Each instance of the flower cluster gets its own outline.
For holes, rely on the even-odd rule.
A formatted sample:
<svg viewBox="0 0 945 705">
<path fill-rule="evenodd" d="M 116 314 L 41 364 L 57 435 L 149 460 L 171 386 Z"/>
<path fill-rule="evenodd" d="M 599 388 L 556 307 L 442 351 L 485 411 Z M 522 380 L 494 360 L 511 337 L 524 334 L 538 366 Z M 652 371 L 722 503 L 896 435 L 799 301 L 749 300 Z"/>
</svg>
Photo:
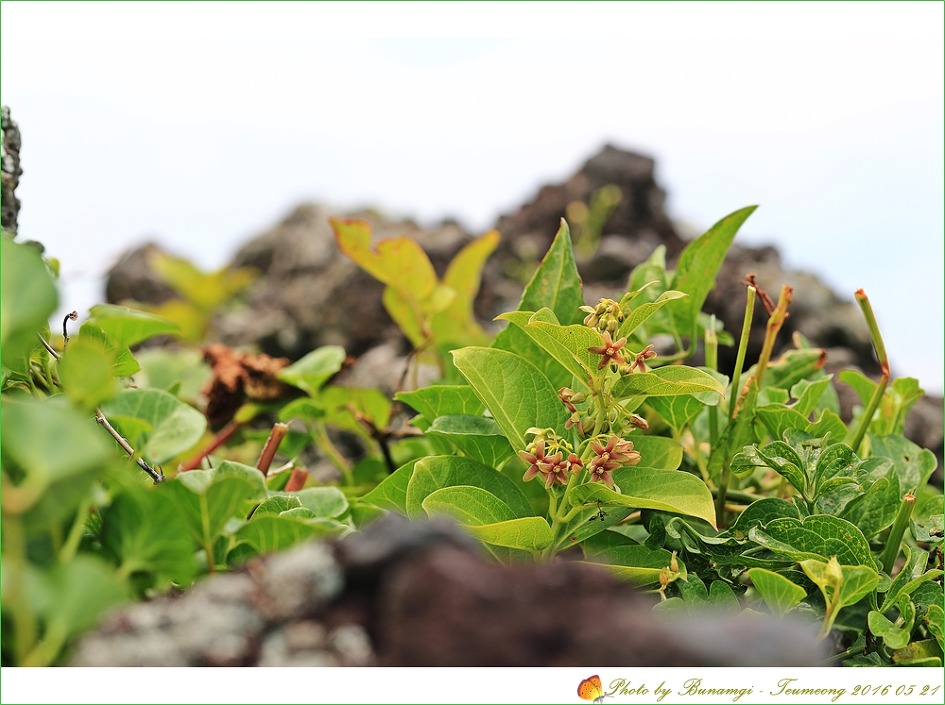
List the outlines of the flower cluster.
<svg viewBox="0 0 945 705">
<path fill-rule="evenodd" d="M 616 489 L 611 472 L 620 467 L 637 465 L 641 459 L 641 454 L 634 449 L 631 441 L 612 435 L 607 440 L 605 445 L 598 440 L 591 441 L 591 446 L 594 456 L 587 467 L 592 481 L 601 482 L 612 489 Z"/>
<path fill-rule="evenodd" d="M 625 316 L 620 305 L 615 300 L 602 298 L 595 307 L 585 306 L 581 306 L 580 309 L 588 314 L 583 321 L 584 325 L 594 328 L 603 333 L 606 332 L 612 334 L 616 332 Z"/>
<path fill-rule="evenodd" d="M 557 437 L 551 429 L 529 429 L 530 432 L 535 433 L 535 437 L 523 451 L 519 451 L 519 456 L 530 465 L 523 476 L 523 481 L 528 481 L 536 477 L 541 477 L 544 481 L 545 487 L 549 488 L 556 484 L 564 485 L 568 484 L 569 474 L 578 472 L 583 466 L 583 462 L 573 450 L 570 444 L 566 441 Z"/>
</svg>

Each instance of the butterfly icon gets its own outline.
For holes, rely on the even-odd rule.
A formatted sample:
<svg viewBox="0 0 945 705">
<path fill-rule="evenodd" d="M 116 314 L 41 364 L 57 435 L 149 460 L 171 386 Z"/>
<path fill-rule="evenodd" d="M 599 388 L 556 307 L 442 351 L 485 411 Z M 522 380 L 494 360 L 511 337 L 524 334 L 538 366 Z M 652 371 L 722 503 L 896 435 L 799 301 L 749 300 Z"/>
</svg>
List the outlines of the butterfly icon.
<svg viewBox="0 0 945 705">
<path fill-rule="evenodd" d="M 583 700 L 592 700 L 596 703 L 603 703 L 605 697 L 614 697 L 603 693 L 601 680 L 598 675 L 593 675 L 581 681 L 576 692 Z"/>
</svg>

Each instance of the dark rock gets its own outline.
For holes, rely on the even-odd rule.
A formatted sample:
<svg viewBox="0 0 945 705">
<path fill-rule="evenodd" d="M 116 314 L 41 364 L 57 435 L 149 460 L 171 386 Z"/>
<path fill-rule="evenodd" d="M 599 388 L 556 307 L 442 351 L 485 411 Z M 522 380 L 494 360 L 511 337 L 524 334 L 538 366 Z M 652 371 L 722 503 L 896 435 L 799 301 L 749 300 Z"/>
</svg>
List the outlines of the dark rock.
<svg viewBox="0 0 945 705">
<path fill-rule="evenodd" d="M 157 252 L 164 252 L 159 245 L 150 242 L 125 253 L 119 259 L 108 271 L 106 281 L 105 294 L 107 303 L 120 304 L 131 301 L 156 305 L 179 297 L 152 268 L 151 259 Z"/>
<path fill-rule="evenodd" d="M 15 234 L 17 230 L 18 215 L 21 203 L 15 194 L 22 171 L 20 163 L 21 136 L 17 123 L 11 119 L 10 107 L 3 105 L 0 109 L 0 128 L 2 128 L 2 228 Z"/>
</svg>

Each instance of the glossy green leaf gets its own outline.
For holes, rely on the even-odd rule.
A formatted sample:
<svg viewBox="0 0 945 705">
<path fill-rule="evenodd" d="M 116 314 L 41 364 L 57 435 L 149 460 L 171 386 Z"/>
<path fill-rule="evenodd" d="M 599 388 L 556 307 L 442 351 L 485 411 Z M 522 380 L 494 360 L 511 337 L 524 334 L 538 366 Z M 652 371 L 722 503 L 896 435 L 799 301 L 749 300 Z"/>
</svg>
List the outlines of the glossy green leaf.
<svg viewBox="0 0 945 705">
<path fill-rule="evenodd" d="M 121 306 L 106 304 L 97 304 L 90 309 L 90 315 L 85 323 L 95 326 L 102 330 L 113 344 L 120 347 L 132 347 L 150 338 L 162 335 L 170 335 L 178 332 L 179 328 L 175 323 L 146 312 Z"/>
<path fill-rule="evenodd" d="M 530 504 L 524 494 L 511 480 L 495 470 L 470 459 L 459 456 L 429 456 L 418 461 L 415 465 L 408 481 L 405 496 L 405 509 L 407 514 L 411 516 L 423 515 L 423 500 L 430 494 L 445 487 L 473 485 L 497 497 L 513 512 L 511 516 L 495 518 L 491 521 L 497 521 L 533 515 Z"/>
<path fill-rule="evenodd" d="M 181 473 L 174 479 L 162 485 L 174 498 L 184 515 L 185 526 L 201 547 L 211 546 L 223 530 L 228 521 L 234 518 L 245 518 L 256 503 L 266 498 L 267 492 L 263 476 L 257 469 L 229 461 L 225 461 L 212 470 L 198 470 Z"/>
<path fill-rule="evenodd" d="M 901 490 L 915 490 L 924 486 L 936 468 L 938 464 L 934 454 L 930 450 L 921 448 L 916 444 L 902 436 L 897 434 L 881 436 L 868 434 L 871 454 L 876 457 L 888 458 L 893 461 L 896 473 L 899 478 Z"/>
<path fill-rule="evenodd" d="M 905 618 L 901 616 L 895 623 L 879 612 L 872 609 L 867 616 L 867 622 L 870 632 L 875 636 L 882 639 L 886 647 L 892 649 L 901 649 L 909 644 L 915 617 L 915 607 L 906 598 L 905 603 L 911 606 L 911 612 Z"/>
<path fill-rule="evenodd" d="M 491 525 L 515 519 L 515 514 L 509 506 L 497 496 L 480 487 L 468 485 L 453 485 L 435 490 L 422 499 L 421 506 L 428 516 L 441 515 L 449 516 L 466 526 L 474 526 Z"/>
<path fill-rule="evenodd" d="M 464 525 L 464 529 L 479 540 L 490 545 L 535 552 L 543 550 L 551 544 L 553 539 L 551 528 L 545 518 L 537 517 L 522 517 L 494 523 L 477 525 Z M 436 492 L 424 501 L 431 502 L 436 494 Z"/>
<path fill-rule="evenodd" d="M 339 346 L 330 345 L 317 348 L 291 365 L 280 370 L 275 375 L 280 381 L 299 388 L 313 396 L 317 395 L 322 386 L 341 369 L 346 356 L 344 349 Z"/>
<path fill-rule="evenodd" d="M 282 513 L 302 506 L 300 501 L 297 495 L 293 493 L 287 493 L 283 494 L 276 494 L 271 496 L 258 505 L 253 514 L 253 518 L 257 518 L 266 515 L 278 515 Z"/>
<path fill-rule="evenodd" d="M 478 347 L 467 347 L 453 352 L 454 363 L 487 408 L 514 449 L 518 450 L 526 447 L 525 431 L 530 427 L 553 428 L 563 434 L 566 413 L 558 398 L 556 390 L 542 373 L 530 363 L 512 353 L 502 350 Z"/>
<path fill-rule="evenodd" d="M 715 280 L 724 259 L 740 227 L 757 207 L 751 206 L 736 211 L 720 220 L 705 233 L 688 244 L 681 254 L 669 288 L 688 294 L 688 300 L 673 308 L 674 316 L 679 330 L 685 334 L 693 329 L 698 314 L 701 310 L 709 293 L 715 285 Z"/>
<path fill-rule="evenodd" d="M 934 580 L 943 575 L 943 571 L 939 569 L 928 569 L 929 553 L 918 548 L 911 548 L 905 543 L 902 548 L 906 559 L 906 563 L 892 582 L 881 603 L 882 610 L 886 611 L 902 597 L 911 595 L 924 583 Z"/>
<path fill-rule="evenodd" d="M 879 574 L 870 567 L 863 565 L 839 565 L 835 556 L 828 562 L 815 559 L 799 561 L 801 567 L 807 575 L 821 590 L 829 604 L 835 605 L 834 617 L 840 608 L 854 604 L 868 595 L 875 588 L 879 581 Z"/>
<path fill-rule="evenodd" d="M 782 441 L 776 441 L 767 445 L 763 449 L 755 446 L 747 446 L 732 459 L 731 466 L 732 472 L 736 474 L 745 474 L 759 467 L 772 469 L 791 483 L 797 490 L 803 494 L 807 492 L 808 481 L 805 471 L 805 464 L 794 448 Z"/>
<path fill-rule="evenodd" d="M 154 573 L 171 579 L 180 584 L 187 584 L 198 571 L 194 555 L 197 547 L 191 534 L 181 529 L 184 520 L 179 507 L 171 494 L 160 488 L 149 491 L 126 491 L 118 495 L 113 503 L 102 514 L 102 544 L 118 561 L 120 574 L 127 577 L 137 572 Z"/>
<path fill-rule="evenodd" d="M 781 518 L 770 521 L 763 528 L 756 526 L 749 531 L 749 539 L 776 553 L 787 556 L 796 561 L 808 559 L 826 560 L 834 556 L 845 566 L 866 566 L 872 570 L 875 566 L 867 540 L 856 526 L 842 519 L 826 515 L 812 515 L 801 520 L 790 518 Z"/>
<path fill-rule="evenodd" d="M 584 304 L 581 278 L 578 273 L 574 259 L 570 233 L 567 223 L 563 220 L 551 246 L 525 289 L 517 310 L 531 312 L 546 308 L 553 312 L 556 320 L 566 325 L 582 322 L 584 315 L 579 308 Z M 509 325 L 496 336 L 492 347 L 516 353 L 536 364 L 557 389 L 571 384 L 571 373 L 553 358 L 541 353 L 541 349 L 519 326 Z"/>
<path fill-rule="evenodd" d="M 796 411 L 800 413 L 806 417 L 815 411 L 819 402 L 831 385 L 833 375 L 824 375 L 821 379 L 815 380 L 804 379 L 793 386 L 790 391 L 792 396 L 797 400 L 792 407 Z"/>
<path fill-rule="evenodd" d="M 715 526 L 714 507 L 710 491 L 702 480 L 686 472 L 661 470 L 639 466 L 615 470 L 613 475 L 616 484 L 621 490 L 620 494 L 599 483 L 587 483 L 576 487 L 571 491 L 572 504 L 600 501 L 605 505 L 632 507 L 638 509 L 653 509 L 700 518 Z"/>
<path fill-rule="evenodd" d="M 602 345 L 601 334 L 595 330 L 580 324 L 566 326 L 559 323 L 550 309 L 542 309 L 534 313 L 521 311 L 503 314 L 497 318 L 510 322 L 521 329 L 535 344 L 552 357 L 582 383 L 596 371 L 601 357 L 589 351 L 589 347 Z"/>
<path fill-rule="evenodd" d="M 300 490 L 289 495 L 298 498 L 301 507 L 308 509 L 318 518 L 336 518 L 341 516 L 349 509 L 349 502 L 340 488 L 328 486 L 329 487 L 313 487 Z"/>
<path fill-rule="evenodd" d="M 649 372 L 624 375 L 614 386 L 614 393 L 621 397 L 640 395 L 645 396 L 668 396 L 712 392 L 721 396 L 725 391 L 724 386 L 713 376 L 699 369 L 681 365 L 673 365 L 655 369 Z"/>
<path fill-rule="evenodd" d="M 764 526 L 775 519 L 784 517 L 796 519 L 800 518 L 796 505 L 783 499 L 772 497 L 766 497 L 754 501 L 738 516 L 728 533 L 733 536 L 742 538 L 747 537 L 750 530 L 756 526 Z"/>
<path fill-rule="evenodd" d="M 766 606 L 776 615 L 780 617 L 784 615 L 803 600 L 806 596 L 806 591 L 801 587 L 782 575 L 763 568 L 750 568 L 747 574 L 755 588 L 761 596 Z"/>
<path fill-rule="evenodd" d="M 403 465 L 383 480 L 373 489 L 362 497 L 362 501 L 368 504 L 407 515 L 406 497 L 408 485 L 416 464 L 421 459 L 414 459 Z"/>
<path fill-rule="evenodd" d="M 307 539 L 339 537 L 351 531 L 350 527 L 332 519 L 306 519 L 304 514 L 292 515 L 297 509 L 277 515 L 268 514 L 256 517 L 238 529 L 234 535 L 234 540 L 238 548 L 242 544 L 248 544 L 256 555 L 263 555 L 286 549 Z M 242 562 L 252 554 L 242 550 L 232 556 L 236 562 Z"/>
<path fill-rule="evenodd" d="M 438 416 L 426 432 L 427 435 L 444 439 L 467 456 L 489 467 L 497 468 L 515 453 L 494 420 L 489 417 L 461 415 Z"/>
<path fill-rule="evenodd" d="M 633 308 L 620 325 L 613 338 L 615 340 L 632 335 L 639 327 L 664 306 L 672 301 L 684 298 L 689 295 L 679 291 L 670 290 L 662 292 L 655 301 L 643 303 Z"/>
<path fill-rule="evenodd" d="M 647 468 L 662 470 L 675 470 L 680 467 L 683 457 L 683 447 L 676 441 L 667 437 L 639 435 L 633 432 L 629 438 L 633 443 L 635 449 L 641 453 L 641 465 Z"/>
<path fill-rule="evenodd" d="M 199 441 L 206 429 L 206 420 L 203 414 L 164 391 L 152 389 L 127 389 L 104 404 L 102 409 L 109 421 L 121 432 L 135 449 L 151 462 L 160 464 L 193 447 Z"/>
<path fill-rule="evenodd" d="M 430 385 L 417 390 L 396 393 L 394 398 L 407 404 L 430 421 L 445 415 L 470 415 L 477 416 L 481 415 L 485 408 L 482 402 L 476 395 L 472 388 L 466 385 Z"/>
<path fill-rule="evenodd" d="M 899 504 L 902 494 L 899 488 L 898 479 L 894 474 L 887 477 L 881 477 L 873 482 L 868 488 L 847 505 L 839 515 L 857 526 L 868 539 L 872 539 L 880 532 L 892 525 L 898 512 Z"/>
<path fill-rule="evenodd" d="M 619 578 L 637 587 L 650 587 L 659 585 L 660 571 L 669 566 L 672 559 L 672 553 L 664 549 L 653 549 L 633 542 L 623 535 L 610 531 L 604 531 L 584 541 L 581 546 L 588 561 L 604 565 Z M 677 559 L 681 575 L 685 578 L 687 574 L 685 565 Z"/>
</svg>

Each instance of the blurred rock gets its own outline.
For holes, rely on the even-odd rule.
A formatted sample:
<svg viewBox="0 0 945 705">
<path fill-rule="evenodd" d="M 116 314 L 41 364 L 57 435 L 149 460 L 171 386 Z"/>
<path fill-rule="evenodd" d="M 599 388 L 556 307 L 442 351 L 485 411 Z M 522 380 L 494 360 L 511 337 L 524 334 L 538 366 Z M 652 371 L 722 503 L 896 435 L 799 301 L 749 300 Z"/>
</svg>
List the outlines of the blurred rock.
<svg viewBox="0 0 945 705">
<path fill-rule="evenodd" d="M 21 203 L 15 194 L 22 171 L 20 164 L 21 137 L 17 123 L 12 120 L 9 106 L 1 106 L 0 111 L 0 127 L 3 133 L 2 142 L 3 155 L 2 160 L 2 228 L 15 234 L 17 230 L 18 215 Z"/>
<path fill-rule="evenodd" d="M 163 252 L 162 248 L 154 242 L 149 242 L 123 254 L 108 271 L 105 290 L 106 302 L 116 304 L 122 304 L 129 301 L 151 304 L 160 304 L 179 297 L 152 268 L 151 259 L 157 252 Z"/>
</svg>

